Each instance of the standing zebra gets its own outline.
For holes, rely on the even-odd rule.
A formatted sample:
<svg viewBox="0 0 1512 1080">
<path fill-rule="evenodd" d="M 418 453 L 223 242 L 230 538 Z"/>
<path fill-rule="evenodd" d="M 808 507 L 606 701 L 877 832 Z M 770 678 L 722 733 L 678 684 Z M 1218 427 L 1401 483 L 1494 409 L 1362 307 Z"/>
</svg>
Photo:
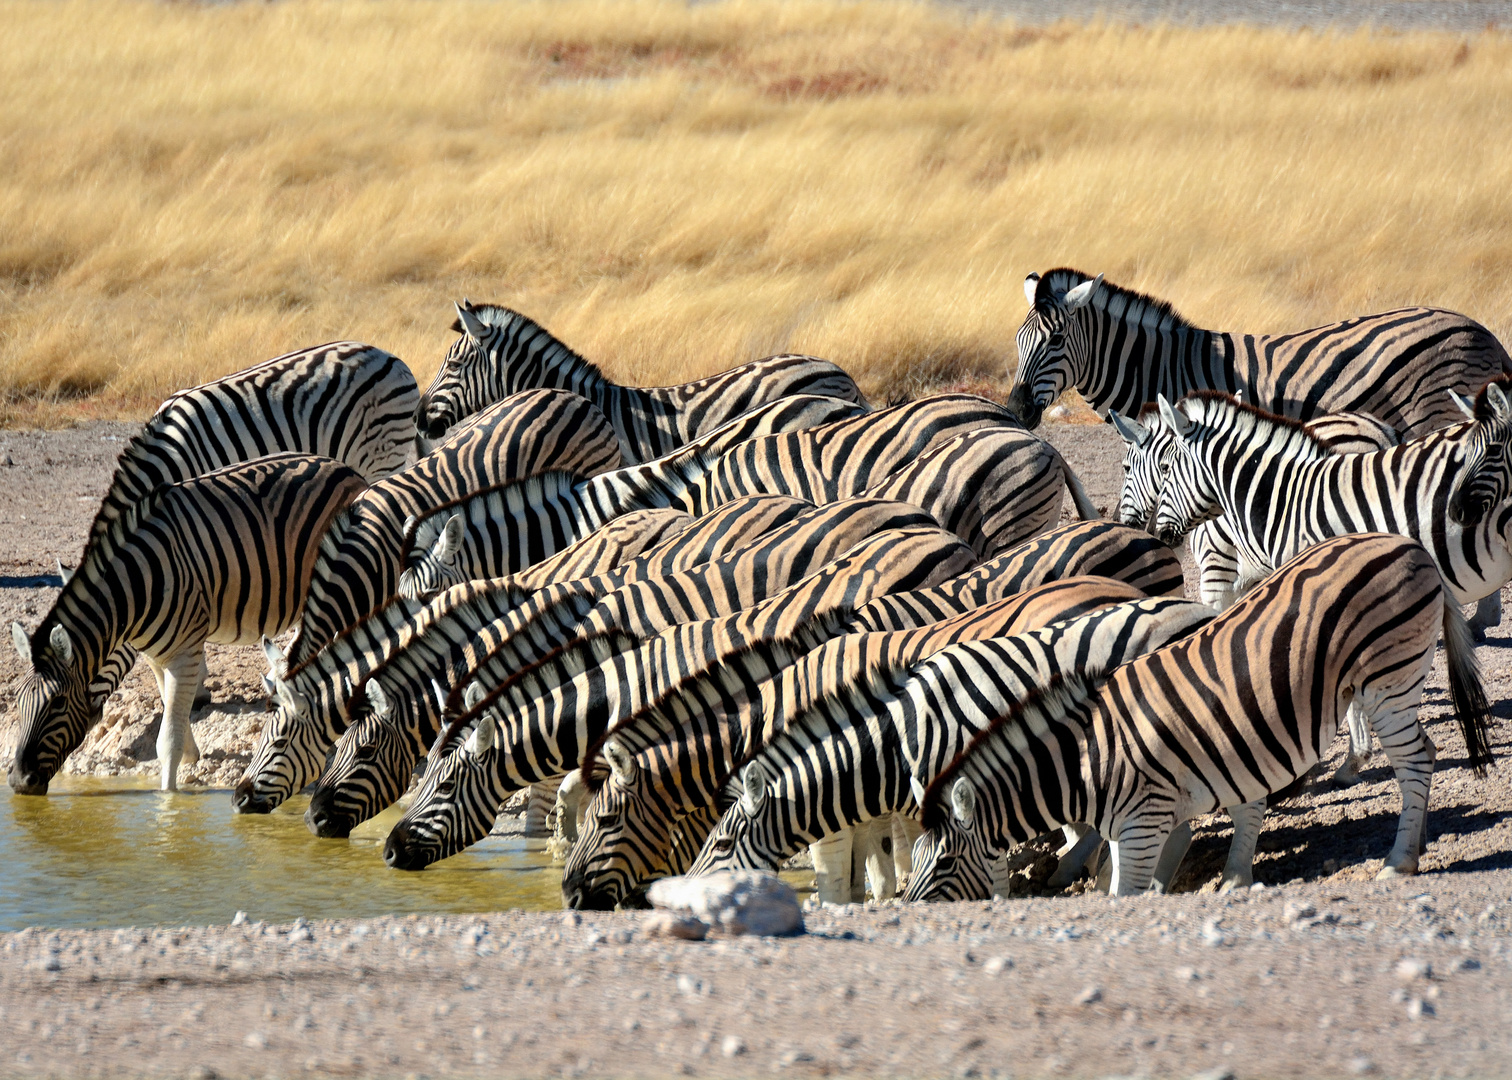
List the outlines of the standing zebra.
<svg viewBox="0 0 1512 1080">
<path fill-rule="evenodd" d="M 1243 395 L 1243 400 L 1284 416 L 1306 420 L 1327 412 L 1360 411 L 1384 420 L 1410 438 L 1460 419 L 1447 390 L 1470 394 L 1490 380 L 1512 372 L 1512 360 L 1493 334 L 1471 319 L 1440 309 L 1410 308 L 1352 319 L 1297 333 L 1274 336 L 1236 335 L 1193 327 L 1166 303 L 1065 268 L 1028 276 L 1024 287 L 1032 308 L 1016 335 L 1020 359 L 1008 408 L 1031 428 L 1038 426 L 1044 408 L 1073 385 L 1100 416 L 1114 409 L 1130 417 L 1161 394 L 1174 399 L 1205 388 Z"/>
<path fill-rule="evenodd" d="M 1213 619 L 1207 606 L 1169 597 L 1123 603 L 1035 630 L 977 640 L 962 637 L 937 648 L 908 648 L 908 634 L 869 634 L 832 641 L 782 677 L 769 693 L 798 703 L 768 743 L 750 746 L 739 771 L 742 793 L 711 834 L 689 872 L 695 874 L 742 867 L 775 869 L 791 854 L 841 830 L 891 812 L 918 813 L 913 786 L 938 774 L 993 719 L 995 709 L 1049 686 L 1056 677 L 1083 669 L 1107 670 L 1188 635 Z"/>
<path fill-rule="evenodd" d="M 373 669 L 355 690 L 380 699 L 343 734 L 312 795 L 307 821 L 318 835 L 341 835 L 398 799 L 415 764 L 441 730 L 444 687 L 456 712 L 464 682 L 475 696 L 584 639 L 620 633 L 640 643 L 673 626 L 720 617 L 744 610 L 828 565 L 859 544 L 884 531 L 934 526 L 930 518 L 916 508 L 873 500 L 848 500 L 813 510 L 726 555 L 665 576 L 643 578 L 602 594 L 577 582 L 543 590 L 501 619 L 482 627 L 458 650 L 450 627 L 414 638 Z"/>
<path fill-rule="evenodd" d="M 452 329 L 461 335 L 449 350 L 435 378 L 415 410 L 415 425 L 430 439 L 442 437 L 457 421 L 511 394 L 533 388 L 554 387 L 582 395 L 601 409 L 617 434 L 625 461 L 639 463 L 662 457 L 754 407 L 794 395 L 819 395 L 864 405 L 864 399 L 851 377 L 833 363 L 808 356 L 775 355 L 699 381 L 670 387 L 642 388 L 615 385 L 597 368 L 528 317 L 499 305 L 472 305 L 464 299 Z"/>
<path fill-rule="evenodd" d="M 1167 543 L 1176 542 L 1199 523 L 1222 515 L 1235 541 L 1240 567 L 1236 588 L 1240 591 L 1311 544 L 1330 537 L 1359 532 L 1396 532 L 1416 539 L 1429 550 L 1456 602 L 1467 603 L 1494 595 L 1512 574 L 1512 552 L 1490 516 L 1467 528 L 1456 521 L 1450 507 L 1464 477 L 1462 446 L 1479 421 L 1436 431 L 1389 450 L 1366 454 L 1332 455 L 1301 425 L 1244 405 L 1225 394 L 1209 391 L 1188 396 L 1176 407 L 1161 399 L 1163 420 L 1179 439 L 1156 516 L 1156 530 Z"/>
<path fill-rule="evenodd" d="M 86 540 L 86 546 L 155 489 L 272 453 L 295 452 L 331 457 L 350 466 L 371 483 L 401 468 L 414 434 L 412 414 L 419 393 L 412 373 L 400 359 L 380 349 L 354 342 L 336 342 L 282 355 L 242 371 L 169 396 L 124 448 Z M 90 692 L 97 721 L 105 703 L 134 664 L 137 653 L 127 644 L 103 662 Z"/>
<path fill-rule="evenodd" d="M 503 802 L 513 790 L 564 774 L 580 764 L 583 751 L 619 718 L 630 714 L 674 685 L 750 649 L 769 648 L 794 658 L 835 633 L 858 605 L 888 590 L 914 588 L 956 572 L 972 558 L 969 547 L 941 529 L 892 529 L 865 542 L 820 572 L 737 615 L 676 626 L 643 643 L 621 633 L 587 639 L 529 669 L 485 696 L 445 731 L 411 805 L 385 841 L 384 860 L 392 867 L 415 871 L 486 837 Z M 472 727 L 464 744 L 446 753 L 461 732 Z"/>
<path fill-rule="evenodd" d="M 554 581 L 542 575 L 550 560 L 515 575 L 453 587 L 426 604 L 399 598 L 339 635 L 328 646 L 280 675 L 281 664 L 264 680 L 276 708 L 234 797 L 241 812 L 269 812 L 317 776 L 329 750 L 348 728 L 355 711 L 366 710 L 371 702 L 356 699 L 356 687 L 389 658 L 406 649 L 416 649 L 415 669 L 423 669 L 424 684 L 477 661 L 481 636 L 544 589 L 600 596 L 630 581 L 671 573 L 705 562 L 793 519 L 810 505 L 774 495 L 735 501 L 697 521 L 684 532 L 623 565 L 581 581 Z M 362 755 L 373 754 L 375 767 L 383 767 L 390 757 L 385 740 L 364 739 Z M 379 725 L 380 737 L 400 725 Z M 402 708 L 405 699 L 396 693 L 396 703 Z M 593 533 L 579 544 L 593 544 Z"/>
<path fill-rule="evenodd" d="M 1084 578 L 1052 583 L 921 628 L 893 633 L 847 634 L 824 643 L 789 666 L 779 667 L 768 653 L 751 649 L 698 678 L 675 685 L 673 691 L 615 726 L 583 756 L 582 775 L 593 794 L 584 819 L 584 827 L 564 869 L 563 900 L 571 907 L 611 908 L 651 880 L 669 872 L 670 830 L 688 815 L 716 805 L 717 795 L 742 761 L 750 758 L 824 694 L 836 693 L 827 680 L 886 684 L 886 674 L 871 682 L 869 673 L 891 665 L 903 668 L 955 642 L 1015 634 L 1114 605 L 1127 606 L 1139 591 L 1107 579 Z M 1181 601 L 1162 600 L 1161 617 L 1171 604 L 1200 609 Z M 1125 638 L 1144 640 L 1125 625 Z"/>
<path fill-rule="evenodd" d="M 1175 434 L 1162 423 L 1158 403 L 1146 406 L 1133 423 L 1113 409 L 1108 416 L 1125 443 L 1124 478 L 1117 515 L 1124 524 L 1153 531 L 1155 514 L 1165 477 L 1177 452 Z M 1238 557 L 1233 538 L 1221 516 L 1198 527 L 1190 538 L 1191 552 L 1199 572 L 1199 598 L 1223 609 L 1236 600 L 1235 581 L 1238 571 Z M 1361 453 L 1387 449 L 1402 442 L 1398 432 L 1382 421 L 1362 413 L 1327 414 L 1303 425 L 1322 447 L 1334 454 Z"/>
<path fill-rule="evenodd" d="M 176 789 L 177 767 L 187 745 L 194 754 L 188 723 L 207 640 L 235 645 L 279 632 L 294 622 L 312 570 L 318 539 L 333 516 L 365 487 L 360 474 L 331 459 L 299 455 L 274 455 L 154 490 L 92 539 L 82 562 L 31 639 L 13 624 L 15 649 L 31 666 L 18 694 L 19 738 L 9 780 L 17 793 L 39 795 L 97 716 L 90 690 L 104 663 L 124 644 L 141 652 L 152 665 L 165 706 L 157 745 L 163 790 Z"/>
<path fill-rule="evenodd" d="M 1137 894 L 1148 886 L 1164 843 L 1175 824 L 1225 806 L 1236 816 L 1236 846 L 1244 820 L 1257 833 L 1265 797 L 1293 783 L 1327 752 L 1347 708 L 1362 708 L 1390 759 L 1402 790 L 1403 810 L 1381 877 L 1415 873 L 1422 848 L 1435 751 L 1416 715 L 1441 628 L 1446 642 L 1451 697 L 1475 770 L 1489 764 L 1487 704 L 1464 619 L 1427 552 L 1406 537 L 1371 534 L 1337 538 L 1308 549 L 1198 633 L 1104 674 L 1090 671 L 1070 676 L 1025 700 L 1003 703 L 985 731 L 931 781 L 921 801 L 925 832 L 916 845 L 909 900 L 986 898 L 989 894 L 988 866 L 1010 847 L 1069 822 L 1088 822 L 1111 842 L 1113 895 Z"/>
</svg>

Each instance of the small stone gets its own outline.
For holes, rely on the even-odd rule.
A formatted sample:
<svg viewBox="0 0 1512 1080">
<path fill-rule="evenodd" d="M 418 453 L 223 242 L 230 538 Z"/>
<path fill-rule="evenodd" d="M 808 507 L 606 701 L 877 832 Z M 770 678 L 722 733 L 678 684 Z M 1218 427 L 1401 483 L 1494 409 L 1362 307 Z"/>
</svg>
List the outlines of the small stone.
<svg viewBox="0 0 1512 1080">
<path fill-rule="evenodd" d="M 1348 1067 L 1351 1073 L 1355 1075 L 1367 1075 L 1375 1070 L 1375 1066 L 1372 1060 L 1368 1057 L 1362 1055 L 1358 1055 L 1350 1059 L 1348 1063 Z"/>
<path fill-rule="evenodd" d="M 1399 961 L 1395 968 L 1395 975 L 1399 980 L 1406 981 L 1429 978 L 1431 974 L 1431 964 L 1419 958 L 1408 957 Z"/>
<path fill-rule="evenodd" d="M 745 1041 L 739 1035 L 728 1035 L 721 1041 L 721 1053 L 727 1058 L 734 1058 L 745 1053 L 747 1049 Z"/>
<path fill-rule="evenodd" d="M 1313 903 L 1306 901 L 1288 901 L 1284 908 L 1284 917 L 1289 923 L 1316 916 L 1316 907 Z"/>
<path fill-rule="evenodd" d="M 1014 965 L 1012 958 L 1001 956 L 995 956 L 988 959 L 983 965 L 983 972 L 990 976 L 999 976 L 1003 971 L 1011 969 Z"/>
<path fill-rule="evenodd" d="M 1172 970 L 1172 976 L 1179 981 L 1194 981 L 1198 979 L 1198 974 L 1196 970 L 1189 966 L 1179 966 Z"/>
<path fill-rule="evenodd" d="M 263 1033 L 254 1031 L 247 1034 L 243 1040 L 243 1044 L 247 1047 L 252 1049 L 261 1050 L 266 1049 L 268 1042 L 267 1038 Z"/>
<path fill-rule="evenodd" d="M 1204 943 L 1210 947 L 1217 947 L 1226 944 L 1229 939 L 1220 928 L 1219 924 L 1221 920 L 1215 919 L 1209 919 L 1204 922 L 1200 932 Z"/>
<path fill-rule="evenodd" d="M 575 927 L 581 924 L 582 920 L 580 913 L 574 910 L 569 910 L 564 912 L 561 918 L 563 925 L 570 927 Z"/>
<path fill-rule="evenodd" d="M 779 1057 L 778 1064 L 780 1068 L 789 1068 L 797 1064 L 811 1062 L 815 1059 L 813 1055 L 803 1050 L 795 1049 L 786 1052 Z"/>
<path fill-rule="evenodd" d="M 1101 1001 L 1103 996 L 1101 989 L 1094 986 L 1090 986 L 1083 989 L 1074 999 L 1077 1004 L 1084 1005 L 1089 1005 Z"/>
<path fill-rule="evenodd" d="M 1477 959 L 1469 957 L 1464 957 L 1454 964 L 1452 970 L 1464 972 L 1481 970 L 1481 964 Z"/>
<path fill-rule="evenodd" d="M 218 1076 L 217 1072 L 210 1066 L 201 1064 L 193 1067 L 187 1073 L 188 1080 L 217 1080 Z"/>
<path fill-rule="evenodd" d="M 3 465 L 6 467 L 13 467 L 15 463 L 12 457 L 9 453 L 5 453 L 3 461 Z"/>
<path fill-rule="evenodd" d="M 230 924 L 233 926 L 239 926 L 247 924 L 249 920 L 247 913 L 241 909 L 235 912 Z"/>
<path fill-rule="evenodd" d="M 1203 1071 L 1193 1075 L 1191 1080 L 1236 1080 L 1234 1072 L 1226 1066 L 1220 1066 L 1212 1069 Z"/>
<path fill-rule="evenodd" d="M 1435 1016 L 1434 1006 L 1429 1002 L 1417 997 L 1411 997 L 1407 1003 L 1407 1014 L 1410 1020 L 1418 1020 Z"/>
<path fill-rule="evenodd" d="M 1265 883 L 1257 881 L 1250 886 L 1250 890 L 1253 892 L 1263 891 L 1267 887 Z"/>
<path fill-rule="evenodd" d="M 651 938 L 668 938 L 691 941 L 701 941 L 706 937 L 709 930 L 708 924 L 693 916 L 680 916 L 670 911 L 657 911 L 646 917 L 641 926 L 642 933 Z"/>
</svg>

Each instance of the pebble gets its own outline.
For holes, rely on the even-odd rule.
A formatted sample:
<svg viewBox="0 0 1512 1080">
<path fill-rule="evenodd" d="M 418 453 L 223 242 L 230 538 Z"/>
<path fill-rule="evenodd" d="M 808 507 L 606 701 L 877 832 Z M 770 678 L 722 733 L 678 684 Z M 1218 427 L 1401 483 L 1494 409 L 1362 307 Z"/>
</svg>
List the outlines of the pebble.
<svg viewBox="0 0 1512 1080">
<path fill-rule="evenodd" d="M 813 1055 L 803 1050 L 794 1049 L 783 1053 L 777 1062 L 780 1068 L 788 1068 L 801 1063 L 813 1062 Z"/>
<path fill-rule="evenodd" d="M 1228 943 L 1229 938 L 1219 927 L 1221 920 L 1217 919 L 1209 919 L 1204 922 L 1200 932 L 1204 943 L 1210 947 L 1217 947 Z"/>
<path fill-rule="evenodd" d="M 995 956 L 988 959 L 983 965 L 983 972 L 990 976 L 996 976 L 1014 967 L 1014 962 L 1011 958 L 1002 956 Z"/>
<path fill-rule="evenodd" d="M 1407 1014 L 1409 1019 L 1416 1020 L 1434 1016 L 1435 1012 L 1434 1006 L 1429 1002 L 1417 997 L 1411 997 L 1407 1003 Z"/>
<path fill-rule="evenodd" d="M 736 1035 L 728 1035 L 721 1041 L 721 1052 L 725 1058 L 733 1058 L 744 1054 L 748 1048 L 742 1038 Z"/>
<path fill-rule="evenodd" d="M 692 941 L 701 941 L 706 937 L 710 928 L 708 924 L 693 916 L 680 916 L 670 911 L 657 911 L 646 917 L 641 926 L 642 933 L 651 938 L 668 938 Z"/>
<path fill-rule="evenodd" d="M 1395 968 L 1395 973 L 1398 979 L 1405 981 L 1410 981 L 1421 978 L 1425 979 L 1431 977 L 1431 965 L 1422 959 L 1409 957 L 1399 961 Z"/>
<path fill-rule="evenodd" d="M 267 1048 L 267 1038 L 263 1033 L 255 1031 L 247 1034 L 243 1040 L 243 1044 L 250 1049 L 262 1050 Z"/>
<path fill-rule="evenodd" d="M 1368 1057 L 1361 1055 L 1350 1059 L 1348 1066 L 1351 1073 L 1355 1075 L 1365 1075 L 1375 1071 L 1375 1066 L 1372 1060 Z"/>
<path fill-rule="evenodd" d="M 1220 1066 L 1193 1075 L 1191 1080 L 1236 1080 L 1234 1072 L 1226 1066 Z"/>
<path fill-rule="evenodd" d="M 247 924 L 249 920 L 247 913 L 241 909 L 235 912 L 231 922 L 231 926 L 241 926 Z"/>
<path fill-rule="evenodd" d="M 1075 1001 L 1077 1004 L 1088 1005 L 1101 1001 L 1103 995 L 1101 989 L 1094 986 L 1089 986 L 1084 989 L 1076 996 Z"/>
<path fill-rule="evenodd" d="M 1288 901 L 1284 908 L 1284 918 L 1289 922 L 1295 922 L 1301 919 L 1313 917 L 1316 913 L 1316 907 L 1313 903 L 1306 901 Z"/>
</svg>

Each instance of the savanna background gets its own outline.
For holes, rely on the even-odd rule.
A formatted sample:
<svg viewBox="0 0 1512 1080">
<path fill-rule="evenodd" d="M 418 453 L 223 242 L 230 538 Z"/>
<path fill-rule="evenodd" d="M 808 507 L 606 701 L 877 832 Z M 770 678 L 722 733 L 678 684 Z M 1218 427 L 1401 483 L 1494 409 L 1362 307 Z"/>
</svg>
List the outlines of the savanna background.
<svg viewBox="0 0 1512 1080">
<path fill-rule="evenodd" d="M 845 364 L 874 396 L 946 385 L 1002 386 L 1013 366 L 1025 273 L 1069 264 L 1166 297 L 1199 324 L 1277 332 L 1413 302 L 1455 307 L 1512 339 L 1507 273 L 1512 269 L 1512 36 L 1056 25 L 1036 29 L 949 9 L 884 1 L 728 0 L 691 6 L 657 0 L 314 0 L 213 6 L 97 0 L 0 0 L 0 423 L 49 424 L 90 416 L 144 416 L 169 392 L 294 348 L 351 337 L 396 351 L 427 381 L 448 345 L 454 298 L 519 306 L 623 382 L 675 383 L 774 351 L 809 351 Z"/>
</svg>

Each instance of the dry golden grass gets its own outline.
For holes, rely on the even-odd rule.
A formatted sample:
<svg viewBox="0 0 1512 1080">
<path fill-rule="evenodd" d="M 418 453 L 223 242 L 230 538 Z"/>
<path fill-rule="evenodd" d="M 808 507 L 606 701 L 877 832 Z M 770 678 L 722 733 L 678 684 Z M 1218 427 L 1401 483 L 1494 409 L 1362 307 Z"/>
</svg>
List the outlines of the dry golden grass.
<svg viewBox="0 0 1512 1080">
<path fill-rule="evenodd" d="M 450 301 L 463 295 L 520 306 L 625 382 L 674 383 L 776 350 L 813 351 L 850 367 L 870 393 L 1001 377 L 1014 360 L 1025 272 L 1068 263 L 1165 296 L 1202 324 L 1258 331 L 1291 329 L 1408 302 L 1453 306 L 1508 335 L 1512 232 L 1512 36 L 1318 35 L 1244 29 L 1022 28 L 903 3 L 731 0 L 690 7 L 653 0 L 314 0 L 205 7 L 133 2 L 0 0 L 0 419 L 16 424 L 99 414 L 142 415 L 169 391 L 299 346 L 349 336 L 395 350 L 428 380 L 449 341 Z"/>
</svg>

